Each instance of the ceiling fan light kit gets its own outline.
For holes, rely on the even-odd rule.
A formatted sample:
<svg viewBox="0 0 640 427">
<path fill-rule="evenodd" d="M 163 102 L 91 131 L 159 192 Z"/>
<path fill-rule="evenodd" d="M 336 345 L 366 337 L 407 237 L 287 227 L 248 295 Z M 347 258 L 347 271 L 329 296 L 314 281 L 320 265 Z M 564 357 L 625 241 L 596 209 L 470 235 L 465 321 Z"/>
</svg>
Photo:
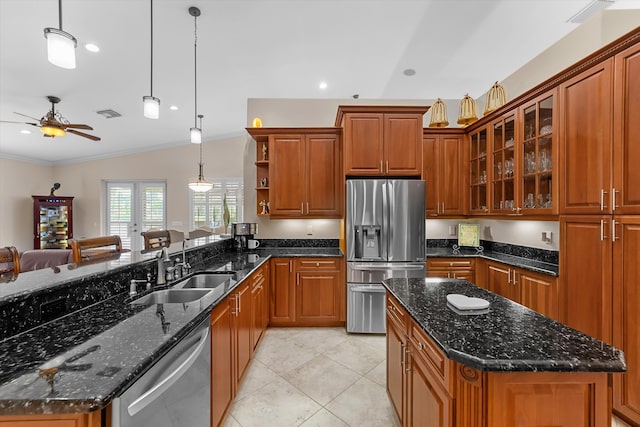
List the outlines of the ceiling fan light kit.
<svg viewBox="0 0 640 427">
<path fill-rule="evenodd" d="M 67 133 L 66 132 L 65 130 L 59 127 L 49 125 L 45 125 L 40 127 L 40 131 L 46 136 L 53 137 L 59 136 L 63 136 Z"/>
<path fill-rule="evenodd" d="M 62 30 L 62 9 L 61 0 L 58 0 L 59 18 L 59 29 L 53 28 L 44 28 L 44 35 L 47 40 L 47 54 L 49 62 L 59 67 L 67 69 L 76 69 L 76 63 L 75 50 L 77 46 L 77 40 L 70 34 Z"/>
<path fill-rule="evenodd" d="M 150 96 L 143 96 L 143 111 L 144 117 L 152 119 L 158 119 L 160 111 L 160 100 L 153 96 L 153 0 L 150 0 L 150 34 L 151 32 L 150 41 Z"/>
</svg>

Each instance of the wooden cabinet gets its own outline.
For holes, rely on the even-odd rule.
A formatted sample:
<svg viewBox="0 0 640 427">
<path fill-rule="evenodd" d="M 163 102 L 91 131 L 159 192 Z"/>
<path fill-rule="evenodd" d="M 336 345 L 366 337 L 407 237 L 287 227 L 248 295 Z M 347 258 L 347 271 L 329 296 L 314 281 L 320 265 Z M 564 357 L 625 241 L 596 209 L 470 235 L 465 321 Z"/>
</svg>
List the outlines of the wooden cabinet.
<svg viewBox="0 0 640 427">
<path fill-rule="evenodd" d="M 453 278 L 466 280 L 472 283 L 475 283 L 475 270 L 476 260 L 472 258 L 427 258 L 426 264 L 427 270 L 427 277 Z"/>
<path fill-rule="evenodd" d="M 561 113 L 560 128 L 560 214 L 598 214 L 611 212 L 611 197 L 610 199 L 613 105 L 613 57 L 598 64 L 560 85 L 560 109 Z"/>
<path fill-rule="evenodd" d="M 407 341 L 406 328 L 408 317 L 397 301 L 387 292 L 386 305 L 386 317 L 387 331 L 386 335 L 387 347 L 386 359 L 387 369 L 387 391 L 393 406 L 402 425 L 407 425 L 404 421 L 406 385 L 405 370 L 406 351 Z"/>
<path fill-rule="evenodd" d="M 611 191 L 611 205 L 615 214 L 640 214 L 640 169 L 638 165 L 640 161 L 640 127 L 637 122 L 640 114 L 640 44 L 636 44 L 615 56 L 615 90 L 614 94 L 613 137 L 614 151 L 613 156 L 613 187 Z"/>
<path fill-rule="evenodd" d="M 510 299 L 555 320 L 559 320 L 558 300 L 559 302 L 558 287 L 558 279 L 555 277 L 537 273 L 527 270 L 513 267 L 497 262 L 486 260 L 486 285 L 487 289 L 502 296 Z"/>
<path fill-rule="evenodd" d="M 489 213 L 488 208 L 490 201 L 487 189 L 487 182 L 490 178 L 489 163 L 487 155 L 489 147 L 488 138 L 488 128 L 486 126 L 476 130 L 469 135 L 470 149 L 469 165 L 470 207 L 470 213 L 475 214 Z"/>
<path fill-rule="evenodd" d="M 252 323 L 251 300 L 251 290 L 249 284 L 245 282 L 236 289 L 230 296 L 231 310 L 233 315 L 232 320 L 234 335 L 235 365 L 234 369 L 236 386 L 239 384 L 247 369 L 253 353 L 253 346 L 251 330 Z"/>
<path fill-rule="evenodd" d="M 491 156 L 489 160 L 490 164 L 487 168 L 491 170 L 487 178 L 490 183 L 490 195 L 491 205 L 490 212 L 495 213 L 520 213 L 522 207 L 520 201 L 519 187 L 517 183 L 520 177 L 520 167 L 518 146 L 515 142 L 516 134 L 516 127 L 515 112 L 510 112 L 497 120 L 493 121 L 490 127 L 491 146 Z"/>
<path fill-rule="evenodd" d="M 345 311 L 346 289 L 344 274 L 344 260 L 340 258 L 274 258 L 272 261 L 270 326 L 338 326 L 343 324 L 345 319 Z"/>
<path fill-rule="evenodd" d="M 87 414 L 54 414 L 32 415 L 0 416 L 0 426 L 5 427 L 41 427 L 45 426 L 50 427 L 111 427 L 108 425 L 103 425 L 101 419 L 101 411 L 97 411 Z"/>
<path fill-rule="evenodd" d="M 434 134 L 432 130 L 427 128 L 423 135 L 423 170 L 422 179 L 426 181 L 426 215 L 432 217 L 452 215 L 463 215 L 466 211 L 465 191 L 466 185 L 465 158 L 466 150 L 464 134 L 460 131 L 445 133 L 441 128 L 438 134 Z"/>
<path fill-rule="evenodd" d="M 251 311 L 252 315 L 251 324 L 251 338 L 253 351 L 255 351 L 268 326 L 269 320 L 269 304 L 268 300 L 269 284 L 269 263 L 265 263 L 253 274 L 250 282 L 251 294 Z"/>
<path fill-rule="evenodd" d="M 560 262 L 561 280 L 559 304 L 560 320 L 567 325 L 608 343 L 612 343 L 612 267 L 611 216 L 568 216 L 561 218 L 560 231 L 562 237 L 560 245 Z"/>
<path fill-rule="evenodd" d="M 72 204 L 74 197 L 42 196 L 32 196 L 33 202 L 34 234 L 34 249 L 68 249 L 68 239 L 73 239 L 73 211 Z"/>
<path fill-rule="evenodd" d="M 397 106 L 357 106 L 339 106 L 335 125 L 344 127 L 344 169 L 346 175 L 385 176 L 420 176 L 422 172 L 422 142 L 423 116 L 429 107 Z"/>
<path fill-rule="evenodd" d="M 613 345 L 624 351 L 628 369 L 626 374 L 614 374 L 614 410 L 633 425 L 640 425 L 640 323 L 638 313 L 640 309 L 640 256 L 640 217 L 636 216 L 615 217 L 612 230 L 613 252 Z"/>
<path fill-rule="evenodd" d="M 340 142 L 340 130 L 333 128 L 253 128 L 247 130 L 256 141 L 256 167 L 257 215 L 268 215 L 272 218 L 340 218 L 342 214 L 343 196 L 342 156 Z"/>
<path fill-rule="evenodd" d="M 211 414 L 212 426 L 220 426 L 235 395 L 236 385 L 234 370 L 234 332 L 232 324 L 232 305 L 235 309 L 235 299 L 228 298 L 213 309 L 211 316 L 211 398 Z"/>
</svg>

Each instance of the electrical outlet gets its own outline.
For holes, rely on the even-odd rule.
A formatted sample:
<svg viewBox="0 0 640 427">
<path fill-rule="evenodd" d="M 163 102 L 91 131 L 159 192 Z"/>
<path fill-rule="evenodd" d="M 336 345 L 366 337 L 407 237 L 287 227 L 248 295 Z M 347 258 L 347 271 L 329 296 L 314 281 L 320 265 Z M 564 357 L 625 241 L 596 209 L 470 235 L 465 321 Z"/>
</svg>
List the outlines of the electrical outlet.
<svg viewBox="0 0 640 427">
<path fill-rule="evenodd" d="M 451 225 L 448 228 L 448 232 L 449 236 L 455 236 L 457 233 L 457 226 Z"/>
<path fill-rule="evenodd" d="M 549 244 L 552 243 L 552 232 L 550 231 L 543 231 L 542 233 L 541 240 L 544 242 Z"/>
<path fill-rule="evenodd" d="M 313 233 L 313 228 L 312 224 L 309 224 L 307 227 L 307 235 L 312 235 Z"/>
</svg>

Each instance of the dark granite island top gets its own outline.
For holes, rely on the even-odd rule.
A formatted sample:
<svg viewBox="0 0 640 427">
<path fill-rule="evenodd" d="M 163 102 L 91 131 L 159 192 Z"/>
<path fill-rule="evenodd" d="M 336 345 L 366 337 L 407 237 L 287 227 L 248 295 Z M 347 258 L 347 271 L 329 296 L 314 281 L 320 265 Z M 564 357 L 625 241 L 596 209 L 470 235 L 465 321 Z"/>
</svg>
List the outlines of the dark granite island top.
<svg viewBox="0 0 640 427">
<path fill-rule="evenodd" d="M 387 279 L 383 284 L 415 321 L 441 349 L 448 358 L 478 370 L 496 372 L 533 371 L 572 372 L 624 372 L 626 368 L 623 352 L 598 340 L 555 321 L 512 301 L 462 280 L 429 278 L 425 279 Z M 485 299 L 491 303 L 488 314 L 462 315 L 457 313 L 447 306 L 447 295 L 453 293 Z"/>
</svg>

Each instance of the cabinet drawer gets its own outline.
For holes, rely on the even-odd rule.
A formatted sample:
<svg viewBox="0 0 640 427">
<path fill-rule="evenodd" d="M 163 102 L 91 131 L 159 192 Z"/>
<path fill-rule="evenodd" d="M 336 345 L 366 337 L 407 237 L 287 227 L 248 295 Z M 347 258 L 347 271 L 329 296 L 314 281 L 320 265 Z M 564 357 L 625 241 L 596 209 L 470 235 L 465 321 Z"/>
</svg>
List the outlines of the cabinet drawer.
<svg viewBox="0 0 640 427">
<path fill-rule="evenodd" d="M 424 332 L 415 322 L 411 321 L 409 335 L 410 340 L 414 348 L 414 352 L 427 363 L 435 377 L 439 380 L 444 387 L 449 391 L 448 385 L 450 376 L 450 367 L 451 361 L 446 356 L 438 347 Z"/>
<path fill-rule="evenodd" d="M 330 258 L 306 258 L 304 259 L 296 259 L 296 271 L 317 271 L 330 270 L 335 271 L 339 270 L 339 260 Z"/>
<path fill-rule="evenodd" d="M 445 269 L 449 270 L 456 269 L 475 269 L 475 259 L 448 258 L 433 258 L 431 259 L 427 259 L 427 270 L 432 269 Z"/>
<path fill-rule="evenodd" d="M 386 294 L 386 310 L 389 317 L 396 325 L 400 330 L 406 333 L 408 319 L 408 315 L 402 306 L 394 299 L 388 291 Z"/>
</svg>

